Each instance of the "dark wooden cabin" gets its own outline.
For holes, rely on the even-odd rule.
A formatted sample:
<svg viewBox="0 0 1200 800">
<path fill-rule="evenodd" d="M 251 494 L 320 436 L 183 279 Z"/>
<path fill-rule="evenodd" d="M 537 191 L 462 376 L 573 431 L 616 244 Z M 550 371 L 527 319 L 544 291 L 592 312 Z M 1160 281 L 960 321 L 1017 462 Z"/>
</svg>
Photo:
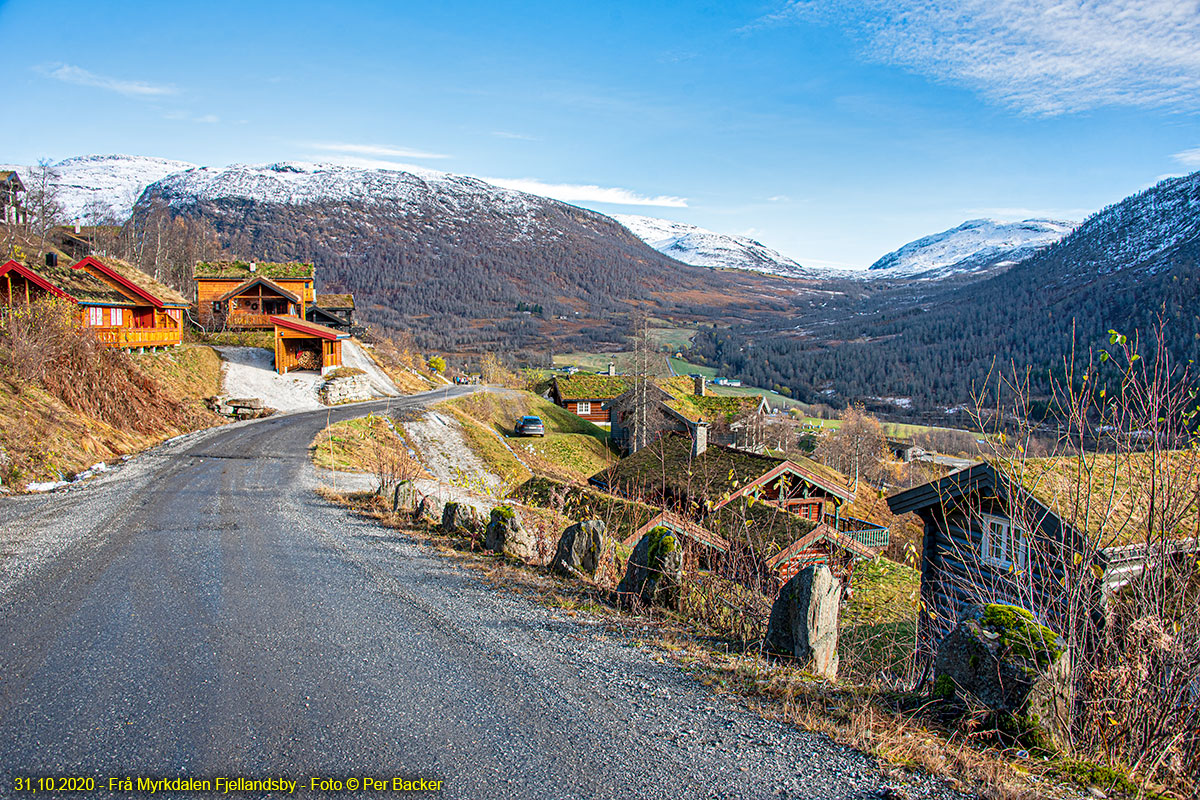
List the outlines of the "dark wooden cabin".
<svg viewBox="0 0 1200 800">
<path fill-rule="evenodd" d="M 1138 477 L 1149 455 L 1136 454 L 1128 456 L 1099 455 L 1086 458 L 1100 461 L 1090 473 L 1077 458 L 1032 459 L 1021 466 L 984 462 L 890 497 L 887 502 L 893 514 L 916 513 L 924 523 L 921 576 L 922 611 L 918 621 L 918 651 L 923 658 L 930 659 L 942 638 L 953 628 L 966 606 L 997 602 L 1024 607 L 1053 628 L 1063 631 L 1065 607 L 1063 589 L 1068 573 L 1099 574 L 1092 589 L 1104 597 L 1139 577 L 1146 561 L 1147 548 L 1136 540 L 1145 536 L 1146 503 Z M 1195 455 L 1176 454 L 1178 462 L 1187 466 L 1194 505 L 1188 523 L 1171 537 L 1178 552 L 1195 552 L 1199 522 L 1194 506 L 1200 494 Z M 1094 553 L 1094 561 L 1081 571 L 1075 558 L 1081 553 Z"/>
</svg>

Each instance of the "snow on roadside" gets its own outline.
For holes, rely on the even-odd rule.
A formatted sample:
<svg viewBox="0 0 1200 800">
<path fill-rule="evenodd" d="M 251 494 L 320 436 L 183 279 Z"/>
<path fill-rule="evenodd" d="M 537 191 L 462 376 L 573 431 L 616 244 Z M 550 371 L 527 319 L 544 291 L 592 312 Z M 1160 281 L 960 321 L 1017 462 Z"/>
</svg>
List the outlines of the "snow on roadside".
<svg viewBox="0 0 1200 800">
<path fill-rule="evenodd" d="M 393 397 L 401 395 L 400 391 L 388 376 L 381 370 L 370 356 L 364 352 L 356 342 L 347 340 L 343 342 L 342 354 L 343 366 L 356 368 L 364 371 L 369 382 L 373 393 L 381 397 Z"/>
<path fill-rule="evenodd" d="M 251 347 L 219 346 L 215 348 L 222 356 L 223 390 L 225 395 L 235 398 L 260 398 L 266 406 L 281 412 L 291 412 L 313 410 L 323 408 L 317 397 L 317 388 L 324 382 L 316 372 L 299 371 L 281 375 L 275 373 L 273 353 L 267 349 Z"/>
</svg>

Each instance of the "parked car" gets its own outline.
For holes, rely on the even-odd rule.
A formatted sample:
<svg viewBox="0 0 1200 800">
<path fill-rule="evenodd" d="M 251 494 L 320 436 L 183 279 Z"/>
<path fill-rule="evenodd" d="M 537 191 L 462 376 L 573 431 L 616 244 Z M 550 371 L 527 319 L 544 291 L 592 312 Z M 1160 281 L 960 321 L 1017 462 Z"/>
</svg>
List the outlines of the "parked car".
<svg viewBox="0 0 1200 800">
<path fill-rule="evenodd" d="M 524 416 L 516 421 L 514 428 L 516 434 L 522 436 L 545 436 L 545 428 L 542 420 L 537 416 Z"/>
</svg>

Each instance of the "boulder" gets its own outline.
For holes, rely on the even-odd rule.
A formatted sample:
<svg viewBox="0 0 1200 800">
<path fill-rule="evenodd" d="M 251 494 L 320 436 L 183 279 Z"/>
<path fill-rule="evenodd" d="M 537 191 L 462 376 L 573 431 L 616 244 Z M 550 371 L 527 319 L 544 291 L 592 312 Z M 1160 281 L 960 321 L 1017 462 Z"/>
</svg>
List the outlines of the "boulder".
<svg viewBox="0 0 1200 800">
<path fill-rule="evenodd" d="M 589 577 L 594 577 L 607 543 L 607 531 L 605 523 L 600 520 L 588 520 L 570 526 L 565 529 L 558 543 L 552 565 L 555 571 L 571 574 L 583 574 Z"/>
<path fill-rule="evenodd" d="M 934 695 L 945 700 L 957 699 L 969 704 L 979 704 L 995 714 L 991 724 L 1035 746 L 1052 745 L 1054 739 L 1063 739 L 1068 715 L 1069 661 L 1059 635 L 1036 621 L 1032 613 L 1020 607 L 1001 604 L 967 607 L 956 626 L 939 644 L 934 662 Z"/>
<path fill-rule="evenodd" d="M 838 638 L 838 618 L 841 595 L 841 583 L 825 564 L 808 567 L 800 571 L 782 587 L 772 607 L 768 624 L 767 647 L 776 653 L 793 658 L 805 665 L 805 669 L 830 680 L 836 679 L 839 663 L 837 650 Z"/>
<path fill-rule="evenodd" d="M 410 511 L 414 510 L 419 502 L 420 498 L 419 494 L 411 481 L 402 481 L 396 485 L 393 491 L 391 500 L 393 513 L 398 513 L 402 511 Z"/>
<path fill-rule="evenodd" d="M 417 503 L 413 512 L 413 518 L 415 523 L 427 522 L 431 525 L 440 525 L 443 516 L 446 500 L 435 495 L 428 495 L 421 498 Z"/>
<path fill-rule="evenodd" d="M 531 535 L 522 527 L 521 522 L 514 509 L 507 505 L 500 505 L 491 511 L 490 519 L 487 525 L 484 545 L 486 549 L 524 559 L 532 559 L 535 554 L 535 544 Z"/>
<path fill-rule="evenodd" d="M 478 535 L 484 533 L 485 523 L 480 511 L 468 504 L 455 502 L 445 504 L 441 522 L 441 528 L 444 533 L 464 532 L 471 535 Z"/>
<path fill-rule="evenodd" d="M 683 576 L 683 551 L 677 536 L 664 526 L 657 526 L 643 536 L 635 547 L 628 563 L 626 572 L 618 586 L 618 595 L 626 599 L 636 596 L 645 605 L 655 604 L 677 609 Z"/>
</svg>

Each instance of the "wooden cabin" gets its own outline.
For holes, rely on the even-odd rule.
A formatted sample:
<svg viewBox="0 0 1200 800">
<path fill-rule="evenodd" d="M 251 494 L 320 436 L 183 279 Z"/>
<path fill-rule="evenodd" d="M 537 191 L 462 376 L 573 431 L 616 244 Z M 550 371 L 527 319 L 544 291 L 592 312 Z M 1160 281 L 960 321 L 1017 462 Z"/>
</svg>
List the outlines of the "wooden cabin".
<svg viewBox="0 0 1200 800">
<path fill-rule="evenodd" d="M 632 385 L 632 379 L 622 376 L 593 374 L 580 372 L 570 376 L 555 376 L 552 381 L 551 396 L 555 404 L 583 418 L 596 423 L 607 424 L 610 420 L 610 414 L 605 404 L 628 390 Z"/>
<path fill-rule="evenodd" d="M 347 332 L 353 333 L 355 327 L 354 318 L 355 304 L 353 294 L 346 293 L 342 294 L 316 294 L 313 302 L 308 308 L 305 318 L 309 321 Z"/>
<path fill-rule="evenodd" d="M 100 260 L 89 256 L 70 266 L 60 264 L 55 253 L 48 253 L 44 264 L 35 266 L 9 261 L 0 268 L 0 305 L 14 307 L 47 295 L 61 298 L 78 306 L 80 326 L 91 330 L 101 344 L 122 349 L 139 349 L 175 346 L 181 343 L 183 316 L 189 304 L 183 296 L 137 269 L 115 259 Z"/>
<path fill-rule="evenodd" d="M 730 446 L 743 450 L 759 452 L 765 449 L 763 418 L 771 412 L 764 397 L 715 396 L 707 393 L 705 379 L 677 376 L 664 381 L 653 381 L 643 388 L 633 387 L 604 405 L 610 416 L 612 443 L 626 456 L 649 444 L 668 431 L 694 436 L 697 425 L 707 426 L 707 443 Z M 637 435 L 638 426 L 644 426 L 644 434 Z"/>
<path fill-rule="evenodd" d="M 669 430 L 653 443 L 591 477 L 590 483 L 606 491 L 673 511 L 713 530 L 728 531 L 749 520 L 757 524 L 775 551 L 787 548 L 819 526 L 828 527 L 835 545 L 845 536 L 862 546 L 853 556 L 881 551 L 889 542 L 889 528 L 844 514 L 844 508 L 856 495 L 838 472 L 801 456 L 794 460 L 772 457 L 721 445 L 707 446 L 704 426 L 697 426 L 698 439 Z"/>
<path fill-rule="evenodd" d="M 15 171 L 5 170 L 0 172 L 0 223 L 7 225 L 24 224 L 28 222 L 28 216 L 27 211 L 22 201 L 22 196 L 25 192 L 25 188 L 18 175 Z"/>
<path fill-rule="evenodd" d="M 348 333 L 330 328 L 290 315 L 277 315 L 270 318 L 275 334 L 275 365 L 277 373 L 282 374 L 296 370 L 316 370 L 323 374 L 342 365 L 342 342 L 350 337 Z"/>
<path fill-rule="evenodd" d="M 314 267 L 312 263 L 292 262 L 259 262 L 225 261 L 197 263 L 193 274 L 196 284 L 197 309 L 200 324 L 207 329 L 223 328 L 242 329 L 271 329 L 273 316 L 294 316 L 303 320 L 314 300 Z"/>
<path fill-rule="evenodd" d="M 1063 587 L 1069 573 L 1096 581 L 1093 590 L 1105 597 L 1139 577 L 1146 562 L 1145 523 L 1149 510 L 1145 476 L 1152 467 L 1149 454 L 1088 456 L 1089 465 L 1076 458 L 1031 459 L 1020 465 L 984 462 L 890 497 L 887 502 L 893 514 L 916 513 L 924 523 L 920 590 L 923 610 L 918 622 L 918 654 L 930 659 L 942 638 L 953 628 L 966 606 L 997 602 L 1024 607 L 1050 627 L 1065 630 Z M 1200 531 L 1200 461 L 1194 453 L 1167 453 L 1179 471 L 1178 486 L 1189 509 L 1178 529 L 1168 536 L 1178 554 L 1196 553 Z M 1075 556 L 1094 552 L 1094 562 L 1083 564 Z"/>
</svg>

